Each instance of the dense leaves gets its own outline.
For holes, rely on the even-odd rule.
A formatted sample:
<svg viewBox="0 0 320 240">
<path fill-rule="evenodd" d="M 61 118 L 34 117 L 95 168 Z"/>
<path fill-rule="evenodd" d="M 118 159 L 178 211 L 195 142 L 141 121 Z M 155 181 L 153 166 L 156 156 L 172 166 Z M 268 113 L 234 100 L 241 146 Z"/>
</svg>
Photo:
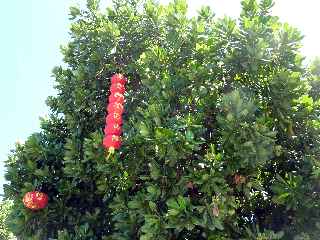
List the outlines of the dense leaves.
<svg viewBox="0 0 320 240">
<path fill-rule="evenodd" d="M 7 219 L 12 207 L 12 203 L 9 201 L 2 201 L 0 204 L 0 240 L 9 240 L 14 239 L 12 234 L 8 229 L 7 224 L 6 226 Z"/>
<path fill-rule="evenodd" d="M 7 184 L 5 188 L 6 197 L 14 201 L 14 208 L 11 214 L 11 229 L 21 239 L 56 239 L 60 240 L 107 239 L 176 240 L 189 239 L 316 239 L 320 232 L 320 202 L 319 123 L 318 74 L 316 61 L 309 70 L 302 66 L 303 57 L 299 53 L 301 34 L 293 27 L 281 23 L 270 12 L 273 5 L 272 0 L 243 0 L 239 21 L 226 17 L 218 19 L 208 7 L 203 7 L 195 18 L 187 17 L 187 3 L 183 0 L 175 0 L 166 7 L 148 0 L 114 0 L 112 8 L 101 11 L 97 0 L 88 0 L 87 9 L 71 8 L 71 42 L 63 48 L 65 67 L 56 67 L 53 72 L 56 82 L 57 96 L 47 98 L 47 103 L 52 110 L 49 119 L 42 120 L 42 131 L 33 135 L 23 144 L 18 144 L 7 162 Z M 105 106 L 111 83 L 110 77 L 118 71 L 127 77 L 123 123 L 123 145 L 112 157 L 107 159 L 102 144 L 106 110 Z M 46 209 L 36 212 L 25 209 L 21 200 L 25 193 L 35 189 L 49 194 L 49 203 Z"/>
</svg>

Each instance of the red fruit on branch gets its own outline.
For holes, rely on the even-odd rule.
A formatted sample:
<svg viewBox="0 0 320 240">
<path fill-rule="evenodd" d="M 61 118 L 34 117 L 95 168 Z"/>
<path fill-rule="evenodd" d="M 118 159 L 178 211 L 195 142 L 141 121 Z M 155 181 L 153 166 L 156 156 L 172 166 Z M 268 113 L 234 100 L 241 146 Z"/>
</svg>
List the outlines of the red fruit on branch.
<svg viewBox="0 0 320 240">
<path fill-rule="evenodd" d="M 111 93 L 109 97 L 109 104 L 115 102 L 123 104 L 124 102 L 124 95 L 118 92 L 114 92 L 116 93 Z"/>
<path fill-rule="evenodd" d="M 103 141 L 103 144 L 105 148 L 109 148 L 110 150 L 110 148 L 119 149 L 121 145 L 121 138 L 119 136 L 115 135 L 106 135 Z"/>
<path fill-rule="evenodd" d="M 107 110 L 109 114 L 117 113 L 117 114 L 121 115 L 123 113 L 124 109 L 124 108 L 122 104 L 117 102 L 113 102 L 113 103 L 108 104 Z"/>
<path fill-rule="evenodd" d="M 119 124 L 112 122 L 111 122 L 107 124 L 104 130 L 105 135 L 121 135 L 122 131 L 121 126 Z"/>
<path fill-rule="evenodd" d="M 111 85 L 110 90 L 111 93 L 115 93 L 117 92 L 123 94 L 124 94 L 125 90 L 125 86 L 123 84 L 119 83 L 115 83 Z"/>
<path fill-rule="evenodd" d="M 28 192 L 24 195 L 23 200 L 24 206 L 32 210 L 37 210 L 42 209 L 46 207 L 48 203 L 48 198 L 47 194 L 41 192 L 35 191 L 32 192 Z"/>
<path fill-rule="evenodd" d="M 119 74 L 114 74 L 111 78 L 111 82 L 112 84 L 119 83 L 124 84 L 128 81 L 127 80 L 123 75 L 118 73 Z"/>
<path fill-rule="evenodd" d="M 120 114 L 116 112 L 112 112 L 108 114 L 106 118 L 106 124 L 109 124 L 116 123 L 120 125 L 122 125 L 122 119 L 121 114 Z"/>
</svg>

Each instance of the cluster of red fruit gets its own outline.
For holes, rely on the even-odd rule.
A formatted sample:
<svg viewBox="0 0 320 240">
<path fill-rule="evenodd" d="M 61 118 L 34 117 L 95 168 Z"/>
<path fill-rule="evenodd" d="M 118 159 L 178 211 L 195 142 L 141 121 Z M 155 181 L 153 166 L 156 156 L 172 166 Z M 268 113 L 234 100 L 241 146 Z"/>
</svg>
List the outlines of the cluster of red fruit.
<svg viewBox="0 0 320 240">
<path fill-rule="evenodd" d="M 115 149 L 119 149 L 121 145 L 121 140 L 120 136 L 122 132 L 122 127 L 121 129 L 122 121 L 122 114 L 124 110 L 124 97 L 126 78 L 121 74 L 116 74 L 112 76 L 111 81 L 110 94 L 107 108 L 108 114 L 106 118 L 106 123 L 104 131 L 105 134 L 103 142 L 104 147 L 110 151 L 112 151 Z"/>
<path fill-rule="evenodd" d="M 32 210 L 37 210 L 42 209 L 46 207 L 48 203 L 48 198 L 47 194 L 41 192 L 35 191 L 31 192 L 28 192 L 24 195 L 23 200 L 24 205 L 28 208 Z"/>
</svg>

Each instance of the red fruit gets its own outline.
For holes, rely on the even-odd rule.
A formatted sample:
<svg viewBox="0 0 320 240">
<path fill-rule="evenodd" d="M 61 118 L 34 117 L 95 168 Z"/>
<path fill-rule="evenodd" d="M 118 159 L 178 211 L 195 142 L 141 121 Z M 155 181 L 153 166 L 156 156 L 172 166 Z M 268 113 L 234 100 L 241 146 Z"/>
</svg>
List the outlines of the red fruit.
<svg viewBox="0 0 320 240">
<path fill-rule="evenodd" d="M 119 149 L 121 145 L 121 140 L 119 136 L 115 135 L 108 135 L 104 137 L 103 144 L 105 148 L 110 148 Z"/>
<path fill-rule="evenodd" d="M 106 118 L 106 124 L 116 123 L 120 125 L 122 125 L 122 119 L 121 114 L 120 114 L 116 112 L 112 112 L 114 113 L 109 113 Z"/>
<path fill-rule="evenodd" d="M 119 74 L 114 74 L 111 78 L 111 82 L 112 84 L 117 83 L 125 84 L 127 80 L 126 79 L 123 75 L 118 73 Z"/>
<path fill-rule="evenodd" d="M 28 192 L 24 195 L 23 200 L 24 205 L 28 208 L 32 210 L 37 210 L 42 209 L 46 207 L 48 203 L 48 198 L 47 194 L 41 192 L 35 191 L 31 192 Z"/>
<path fill-rule="evenodd" d="M 111 93 L 115 93 L 117 92 L 123 94 L 124 94 L 125 90 L 125 86 L 123 84 L 119 83 L 115 83 L 111 85 L 110 89 Z"/>
<path fill-rule="evenodd" d="M 124 102 L 124 95 L 118 92 L 114 92 L 116 93 L 111 93 L 109 97 L 109 103 L 111 103 L 115 102 L 123 104 Z"/>
<path fill-rule="evenodd" d="M 123 113 L 124 109 L 123 105 L 121 103 L 115 102 L 111 102 L 113 103 L 109 103 L 107 109 L 108 113 L 111 114 L 116 113 L 120 115 Z"/>
<path fill-rule="evenodd" d="M 122 132 L 121 127 L 119 124 L 115 123 L 114 123 L 110 122 L 112 123 L 107 124 L 104 130 L 105 135 L 121 135 Z"/>
</svg>

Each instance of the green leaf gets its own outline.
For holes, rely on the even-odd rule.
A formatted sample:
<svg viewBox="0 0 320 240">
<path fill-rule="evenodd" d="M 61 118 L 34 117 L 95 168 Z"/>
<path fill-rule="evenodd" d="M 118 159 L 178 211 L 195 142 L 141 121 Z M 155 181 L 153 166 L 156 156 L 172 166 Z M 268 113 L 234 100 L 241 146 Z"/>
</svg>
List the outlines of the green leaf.
<svg viewBox="0 0 320 240">
<path fill-rule="evenodd" d="M 180 207 L 176 200 L 172 198 L 168 200 L 167 201 L 166 203 L 169 209 L 173 209 L 177 210 L 181 208 Z"/>
<path fill-rule="evenodd" d="M 145 123 L 141 122 L 139 126 L 139 129 L 140 133 L 143 137 L 147 137 L 149 136 L 149 132 L 148 128 Z"/>
<path fill-rule="evenodd" d="M 79 14 L 80 16 L 80 10 L 79 8 L 75 6 L 71 6 L 70 9 L 70 16 L 72 16 L 68 19 L 72 20 L 75 19 Z"/>
</svg>

